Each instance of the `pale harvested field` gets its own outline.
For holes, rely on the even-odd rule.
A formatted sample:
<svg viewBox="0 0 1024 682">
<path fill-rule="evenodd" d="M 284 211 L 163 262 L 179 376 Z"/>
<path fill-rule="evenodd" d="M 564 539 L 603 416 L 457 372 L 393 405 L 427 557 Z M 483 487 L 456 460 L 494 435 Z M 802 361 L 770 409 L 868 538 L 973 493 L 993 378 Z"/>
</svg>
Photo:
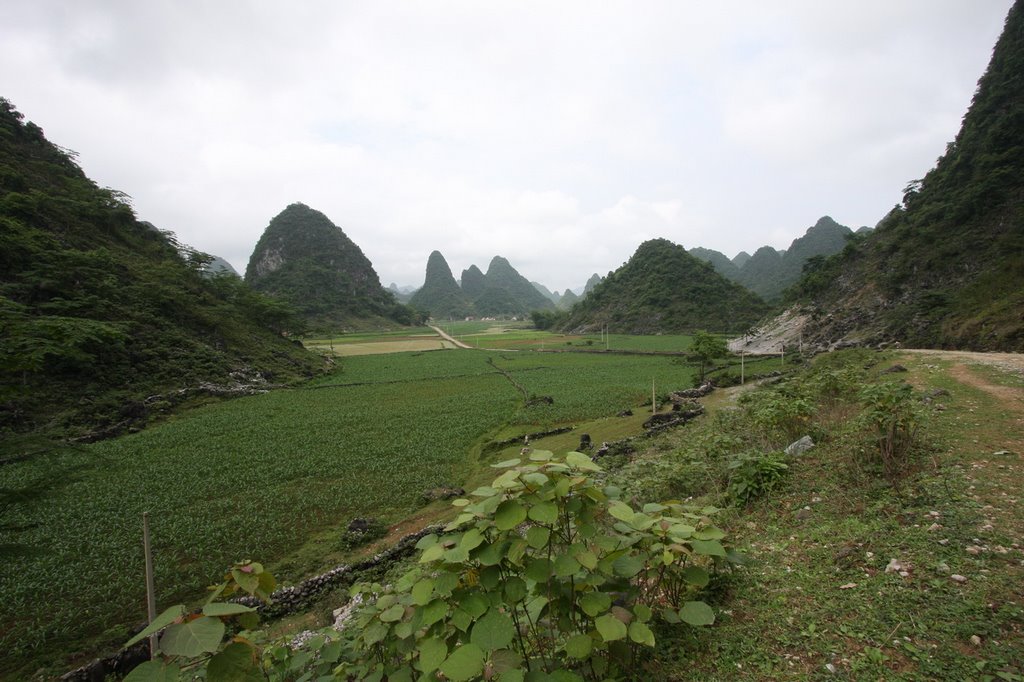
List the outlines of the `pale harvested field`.
<svg viewBox="0 0 1024 682">
<path fill-rule="evenodd" d="M 352 343 L 335 344 L 333 350 L 329 345 L 313 344 L 307 344 L 308 348 L 321 352 L 332 353 L 338 356 L 349 356 L 379 354 L 447 349 L 456 347 L 450 342 L 437 337 L 430 337 L 421 339 L 380 342 Z"/>
</svg>

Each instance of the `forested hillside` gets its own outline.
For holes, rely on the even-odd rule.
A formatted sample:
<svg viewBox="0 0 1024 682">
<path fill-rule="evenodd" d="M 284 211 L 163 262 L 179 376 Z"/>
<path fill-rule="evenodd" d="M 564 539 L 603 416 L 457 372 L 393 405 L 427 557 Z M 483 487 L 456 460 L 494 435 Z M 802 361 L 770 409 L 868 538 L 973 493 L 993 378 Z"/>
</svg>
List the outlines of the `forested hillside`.
<svg viewBox="0 0 1024 682">
<path fill-rule="evenodd" d="M 683 247 L 662 238 L 643 242 L 628 262 L 605 278 L 557 324 L 565 330 L 584 330 L 597 329 L 607 324 L 618 333 L 640 333 L 681 332 L 704 328 L 720 331 L 743 331 L 767 311 L 766 305 L 754 294 L 718 274 L 711 265 L 688 254 Z"/>
<path fill-rule="evenodd" d="M 279 298 L 294 308 L 307 323 L 314 327 L 365 326 L 388 321 L 400 324 L 410 324 L 414 317 L 411 310 L 396 301 L 394 295 L 383 288 L 372 265 L 358 246 L 322 213 L 300 203 L 290 205 L 272 219 L 259 240 L 250 259 L 245 276 L 246 282 L 255 289 Z"/>
<path fill-rule="evenodd" d="M 958 133 L 931 172 L 907 186 L 902 204 L 893 209 L 872 233 L 853 240 L 838 257 L 813 263 L 793 295 L 813 312 L 814 321 L 804 334 L 826 345 L 841 339 L 862 343 L 896 340 L 911 346 L 959 348 L 1024 350 L 1024 177 L 1024 9 L 1018 1 L 1010 11 L 1003 32 Z"/>
<path fill-rule="evenodd" d="M 286 308 L 249 290 L 236 276 L 203 277 L 208 258 L 136 218 L 124 194 L 95 185 L 75 163 L 74 154 L 47 141 L 41 128 L 25 120 L 9 101 L 0 98 L 0 436 L 43 430 L 49 433 L 99 437 L 145 420 L 149 413 L 174 401 L 170 393 L 209 382 L 228 384 L 265 380 L 278 381 L 312 374 L 319 364 L 315 357 L 281 336 L 293 322 Z"/>
</svg>

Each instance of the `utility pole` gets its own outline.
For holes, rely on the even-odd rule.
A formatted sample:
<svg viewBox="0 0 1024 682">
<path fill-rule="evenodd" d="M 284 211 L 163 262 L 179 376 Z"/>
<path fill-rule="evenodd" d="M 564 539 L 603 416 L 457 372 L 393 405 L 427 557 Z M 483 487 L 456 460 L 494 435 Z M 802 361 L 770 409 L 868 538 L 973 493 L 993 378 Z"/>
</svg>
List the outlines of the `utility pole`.
<svg viewBox="0 0 1024 682">
<path fill-rule="evenodd" d="M 150 542 L 149 523 L 149 512 L 143 512 L 143 534 L 145 565 L 145 573 L 147 597 L 147 608 L 148 620 L 151 624 L 156 617 L 155 595 L 152 554 Z M 157 637 L 156 634 L 149 636 L 150 650 L 150 659 L 155 658 L 157 647 Z"/>
<path fill-rule="evenodd" d="M 745 358 L 745 352 L 741 349 L 741 385 L 745 384 L 745 366 L 744 362 Z"/>
</svg>

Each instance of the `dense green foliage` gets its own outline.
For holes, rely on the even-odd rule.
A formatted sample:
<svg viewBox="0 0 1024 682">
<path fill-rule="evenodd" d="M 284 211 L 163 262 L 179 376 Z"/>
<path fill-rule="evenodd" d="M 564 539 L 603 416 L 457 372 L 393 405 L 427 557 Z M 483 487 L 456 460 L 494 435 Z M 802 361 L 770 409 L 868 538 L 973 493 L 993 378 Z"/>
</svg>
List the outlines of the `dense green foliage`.
<svg viewBox="0 0 1024 682">
<path fill-rule="evenodd" d="M 1024 350 L 1024 248 L 1024 79 L 1024 9 L 1018 1 L 1010 11 L 1003 32 L 958 133 L 936 165 L 923 179 L 909 183 L 903 201 L 872 232 L 829 261 L 814 263 L 793 294 L 800 301 L 812 304 L 821 319 L 814 332 L 822 338 L 851 337 L 861 341 L 897 340 L 917 346 Z"/>
<path fill-rule="evenodd" d="M 287 309 L 247 289 L 235 276 L 207 278 L 201 273 L 209 258 L 177 243 L 172 236 L 136 219 L 123 194 L 98 187 L 77 167 L 71 154 L 46 140 L 39 126 L 26 122 L 8 101 L 0 99 L 0 434 L 43 429 L 58 433 L 81 433 L 116 424 L 139 422 L 154 408 L 145 398 L 209 381 L 229 383 L 234 372 L 278 381 L 312 373 L 318 362 L 312 356 L 279 335 L 293 326 Z"/>
<path fill-rule="evenodd" d="M 493 679 L 522 680 L 553 672 L 559 680 L 623 679 L 655 644 L 654 621 L 703 626 L 715 621 L 711 607 L 695 598 L 710 580 L 709 569 L 731 556 L 719 541 L 725 536 L 708 518 L 717 509 L 648 503 L 639 511 L 621 500 L 618 488 L 599 485 L 593 477 L 602 470 L 585 455 L 572 451 L 562 460 L 545 451 L 531 451 L 526 463 L 517 458 L 494 466 L 505 470 L 494 482 L 453 503 L 462 511 L 441 536 L 431 534 L 421 539 L 419 565 L 390 588 L 367 585 L 356 588 L 365 604 L 341 640 L 347 644 L 339 672 L 361 679 L 411 679 L 438 670 L 449 680 Z"/>
<path fill-rule="evenodd" d="M 602 281 L 557 324 L 564 330 L 596 330 L 606 324 L 618 332 L 634 333 L 687 332 L 700 328 L 735 332 L 744 330 L 766 312 L 766 306 L 759 298 L 739 285 L 725 279 L 708 264 L 689 255 L 684 248 L 662 239 L 643 242 L 629 261 Z"/>
<path fill-rule="evenodd" d="M 697 359 L 700 367 L 697 380 L 703 381 L 708 367 L 715 359 L 724 357 L 728 355 L 727 345 L 723 338 L 710 334 L 704 330 L 696 330 L 690 349 L 690 354 Z"/>
<path fill-rule="evenodd" d="M 412 324 L 418 322 L 412 310 L 397 302 L 392 293 L 383 288 L 370 262 L 356 245 L 322 213 L 300 203 L 290 205 L 272 219 L 257 243 L 246 270 L 245 281 L 256 290 L 278 297 L 294 308 L 311 326 L 322 328 L 342 326 L 362 326 L 383 319 L 403 324 Z"/>
</svg>

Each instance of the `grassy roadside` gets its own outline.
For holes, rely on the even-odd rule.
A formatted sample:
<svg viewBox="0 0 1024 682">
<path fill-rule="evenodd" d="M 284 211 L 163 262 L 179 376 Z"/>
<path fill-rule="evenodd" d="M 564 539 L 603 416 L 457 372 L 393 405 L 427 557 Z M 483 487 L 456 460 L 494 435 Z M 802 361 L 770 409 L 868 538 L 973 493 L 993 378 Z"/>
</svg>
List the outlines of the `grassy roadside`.
<svg viewBox="0 0 1024 682">
<path fill-rule="evenodd" d="M 797 679 L 906 680 L 1021 680 L 1024 673 L 1024 504 L 1021 500 L 1020 412 L 984 391 L 954 379 L 949 364 L 910 356 L 897 358 L 910 371 L 901 375 L 923 392 L 949 391 L 928 403 L 924 438 L 899 486 L 890 485 L 864 462 L 864 440 L 852 422 L 853 405 L 819 409 L 809 427 L 823 436 L 818 446 L 790 464 L 790 475 L 783 488 L 741 510 L 734 511 L 724 526 L 737 545 L 749 553 L 754 564 L 720 584 L 721 617 L 713 629 L 664 633 L 651 672 L 659 680 Z M 1018 378 L 986 369 L 983 375 L 1006 386 L 1020 385 Z M 892 361 L 874 366 L 868 373 L 873 380 L 888 380 L 877 373 Z"/>
</svg>

